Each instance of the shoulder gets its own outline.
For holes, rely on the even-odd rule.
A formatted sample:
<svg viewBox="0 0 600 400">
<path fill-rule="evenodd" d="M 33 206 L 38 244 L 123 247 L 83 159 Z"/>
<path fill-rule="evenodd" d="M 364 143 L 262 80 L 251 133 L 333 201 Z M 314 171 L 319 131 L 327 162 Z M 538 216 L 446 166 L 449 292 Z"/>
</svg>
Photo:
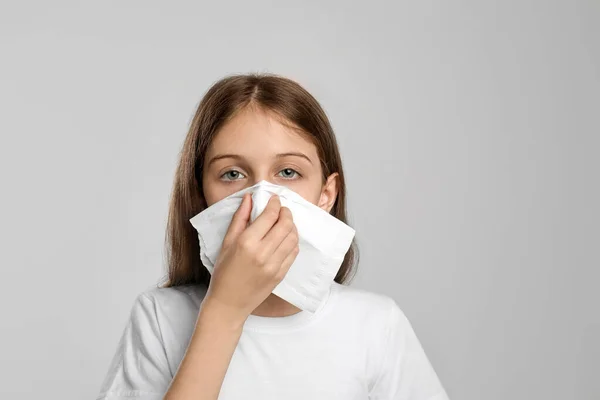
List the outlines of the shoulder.
<svg viewBox="0 0 600 400">
<path fill-rule="evenodd" d="M 140 292 L 137 296 L 131 310 L 131 319 L 135 322 L 147 323 L 152 322 L 162 334 L 168 336 L 171 334 L 176 335 L 187 334 L 190 329 L 194 326 L 201 303 L 206 293 L 206 289 L 200 285 L 183 285 L 181 286 L 169 287 L 165 288 L 159 287 L 153 287 Z M 179 332 L 182 328 L 185 332 Z"/>
<path fill-rule="evenodd" d="M 385 295 L 340 285 L 336 285 L 333 290 L 337 293 L 336 309 L 341 311 L 345 321 L 352 321 L 352 329 L 345 330 L 363 340 L 369 389 L 373 398 L 390 398 L 447 399 L 437 378 L 409 321 L 394 299 Z M 408 391 L 413 394 L 407 397 Z"/>
<path fill-rule="evenodd" d="M 206 294 L 206 290 L 203 286 L 190 284 L 171 287 L 153 287 L 145 290 L 138 294 L 136 301 L 141 301 L 148 300 L 159 306 L 166 307 L 171 307 L 177 305 L 186 305 L 198 307 Z"/>
<path fill-rule="evenodd" d="M 372 316 L 376 318 L 388 318 L 393 314 L 402 312 L 395 300 L 389 296 L 359 288 L 347 286 L 336 283 L 332 285 L 332 292 L 335 297 L 335 304 L 338 309 L 345 311 L 350 311 L 359 317 L 363 317 Z"/>
<path fill-rule="evenodd" d="M 334 297 L 331 312 L 338 317 L 360 328 L 361 331 L 366 332 L 383 340 L 391 333 L 390 330 L 403 330 L 410 331 L 411 327 L 405 315 L 395 300 L 389 296 L 367 290 L 334 283 L 332 287 L 332 294 Z"/>
</svg>

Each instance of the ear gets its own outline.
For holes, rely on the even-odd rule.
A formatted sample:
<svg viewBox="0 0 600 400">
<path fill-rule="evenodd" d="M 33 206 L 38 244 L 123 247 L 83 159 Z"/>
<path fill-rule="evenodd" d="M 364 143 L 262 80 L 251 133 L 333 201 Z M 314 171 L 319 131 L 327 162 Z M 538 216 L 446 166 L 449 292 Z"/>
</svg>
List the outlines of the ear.
<svg viewBox="0 0 600 400">
<path fill-rule="evenodd" d="M 338 193 L 338 174 L 337 172 L 330 175 L 327 179 L 325 183 L 322 188 L 318 206 L 324 210 L 329 213 L 333 207 L 337 197 Z"/>
</svg>

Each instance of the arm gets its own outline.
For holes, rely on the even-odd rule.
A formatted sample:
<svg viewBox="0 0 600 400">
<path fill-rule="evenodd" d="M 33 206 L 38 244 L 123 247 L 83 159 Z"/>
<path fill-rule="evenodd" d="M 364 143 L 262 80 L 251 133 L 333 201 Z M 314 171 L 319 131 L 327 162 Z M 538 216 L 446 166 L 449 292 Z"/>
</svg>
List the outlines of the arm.
<svg viewBox="0 0 600 400">
<path fill-rule="evenodd" d="M 194 332 L 185 355 L 175 376 L 163 400 L 182 400 L 186 399 L 205 400 L 217 400 L 225 374 L 241 334 L 244 321 L 218 304 L 209 301 L 202 304 Z"/>
<path fill-rule="evenodd" d="M 96 400 L 182 400 L 189 399 L 200 400 L 217 399 L 224 377 L 240 336 L 245 319 L 244 314 L 220 304 L 214 299 L 206 297 L 201 305 L 194 330 L 184 357 L 179 365 L 177 373 L 173 375 L 168 361 L 156 312 L 155 298 L 142 293 L 137 298 L 132 307 L 130 318 L 121 337 L 117 351 L 113 358 L 108 372 Z"/>
<path fill-rule="evenodd" d="M 281 207 L 278 197 L 272 197 L 263 213 L 247 229 L 251 208 L 251 198 L 247 195 L 234 217 L 227 233 L 213 273 L 207 294 L 201 306 L 193 335 L 185 355 L 164 398 L 168 400 L 217 400 L 228 367 L 242 332 L 243 325 L 248 316 L 270 293 L 286 274 L 298 253 L 298 237 L 290 210 Z"/>
<path fill-rule="evenodd" d="M 132 308 L 130 320 L 124 331 L 97 400 L 217 400 L 229 364 L 242 332 L 243 325 L 248 316 L 270 293 L 281 280 L 293 262 L 298 252 L 298 236 L 289 209 L 280 207 L 279 201 L 270 201 L 265 211 L 246 229 L 251 209 L 249 196 L 234 216 L 215 267 L 207 293 L 201 305 L 190 342 L 176 374 L 172 374 L 165 349 L 156 312 L 155 300 L 143 294 L 138 297 Z"/>
</svg>

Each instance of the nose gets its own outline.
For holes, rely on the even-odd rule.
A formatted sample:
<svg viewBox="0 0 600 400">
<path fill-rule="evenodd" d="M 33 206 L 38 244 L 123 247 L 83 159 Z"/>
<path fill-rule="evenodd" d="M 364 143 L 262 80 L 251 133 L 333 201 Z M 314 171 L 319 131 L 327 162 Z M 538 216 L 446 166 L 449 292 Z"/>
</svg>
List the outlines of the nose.
<svg viewBox="0 0 600 400">
<path fill-rule="evenodd" d="M 276 184 L 271 177 L 267 174 L 261 174 L 255 176 L 248 180 L 248 184 L 249 186 L 253 186 L 259 183 L 260 182 L 265 181 L 272 184 Z"/>
<path fill-rule="evenodd" d="M 287 182 L 279 182 L 272 178 L 273 177 L 265 176 L 257 176 L 252 179 L 248 179 L 247 184 L 245 187 L 246 188 L 254 186 L 262 182 L 263 183 L 268 183 L 279 186 L 283 186 L 289 188 L 289 186 L 285 183 Z"/>
</svg>

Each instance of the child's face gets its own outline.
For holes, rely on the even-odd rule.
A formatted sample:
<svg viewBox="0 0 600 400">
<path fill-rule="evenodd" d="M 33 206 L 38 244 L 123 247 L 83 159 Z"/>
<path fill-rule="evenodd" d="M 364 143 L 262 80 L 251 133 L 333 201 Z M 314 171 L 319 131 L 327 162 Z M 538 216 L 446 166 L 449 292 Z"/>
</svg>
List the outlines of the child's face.
<svg viewBox="0 0 600 400">
<path fill-rule="evenodd" d="M 329 212 L 334 204 L 337 193 L 337 173 L 331 175 L 323 184 L 321 167 L 316 147 L 312 142 L 296 131 L 280 123 L 272 113 L 253 107 L 248 107 L 239 113 L 219 131 L 208 148 L 203 167 L 203 183 L 204 195 L 208 206 L 240 190 L 253 185 L 262 180 L 287 187 L 314 204 Z"/>
</svg>

